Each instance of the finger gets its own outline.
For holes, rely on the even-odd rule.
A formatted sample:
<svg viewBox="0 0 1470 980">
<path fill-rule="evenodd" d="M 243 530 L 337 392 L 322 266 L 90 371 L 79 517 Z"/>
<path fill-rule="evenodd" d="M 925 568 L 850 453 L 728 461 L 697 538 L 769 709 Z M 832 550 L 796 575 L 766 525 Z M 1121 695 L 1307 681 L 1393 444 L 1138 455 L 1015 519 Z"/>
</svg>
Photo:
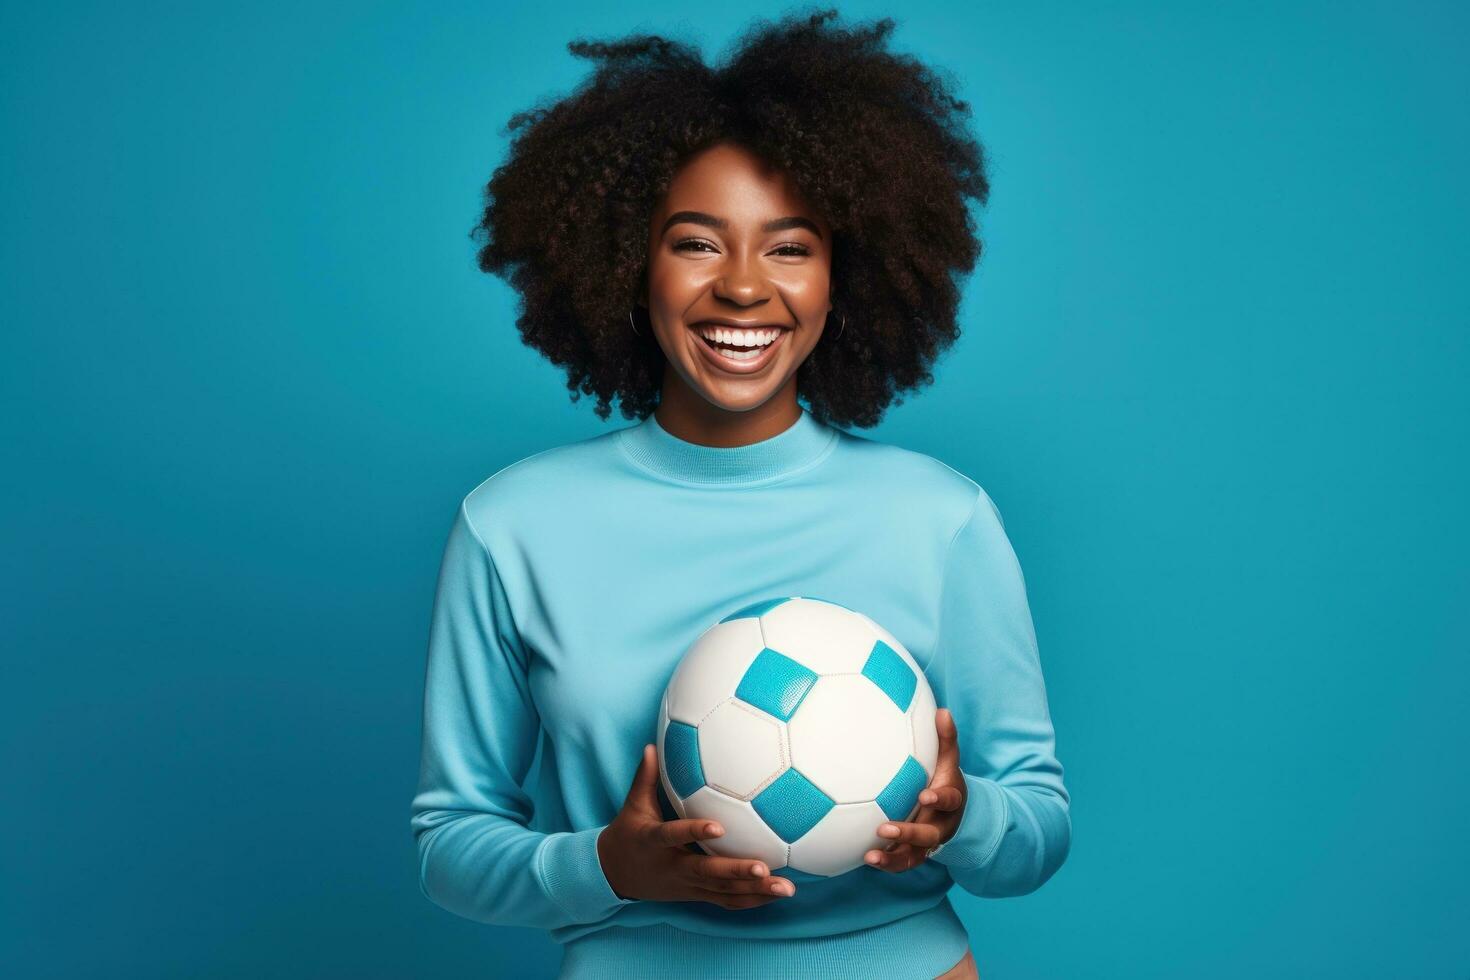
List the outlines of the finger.
<svg viewBox="0 0 1470 980">
<path fill-rule="evenodd" d="M 935 786 L 926 789 L 921 793 L 919 799 L 921 804 L 936 810 L 945 811 L 953 811 L 958 809 L 963 805 L 964 797 L 960 789 L 954 786 Z"/>
<path fill-rule="evenodd" d="M 653 743 L 648 743 L 643 746 L 640 760 L 624 802 L 624 807 L 633 809 L 645 814 L 650 813 L 656 816 L 660 813 L 657 800 L 656 789 L 658 774 L 657 754 Z"/>
<path fill-rule="evenodd" d="M 889 821 L 880 825 L 877 832 L 880 837 L 890 842 L 909 844 L 924 848 L 937 845 L 941 839 L 941 833 L 938 827 L 929 823 Z"/>
<path fill-rule="evenodd" d="M 706 879 L 757 880 L 767 878 L 770 874 L 768 865 L 760 860 L 713 856 L 698 855 L 690 853 L 691 866 L 698 875 Z"/>
<path fill-rule="evenodd" d="M 736 893 L 768 893 L 788 897 L 795 894 L 795 885 L 789 879 L 771 875 L 767 865 L 762 861 L 712 856 L 692 856 L 691 871 L 698 881 L 698 886 L 706 889 Z"/>
<path fill-rule="evenodd" d="M 724 828 L 717 822 L 701 819 L 688 818 L 665 821 L 650 826 L 648 833 L 653 843 L 665 846 L 680 846 L 721 836 Z"/>
<path fill-rule="evenodd" d="M 753 894 L 747 895 L 737 895 L 718 892 L 702 891 L 696 895 L 695 900 L 706 901 L 728 910 L 740 910 L 763 906 L 777 900 L 780 896 L 772 895 Z"/>
<path fill-rule="evenodd" d="M 788 880 L 775 875 L 758 879 L 734 879 L 697 877 L 690 883 L 698 889 L 728 895 L 762 895 L 775 898 L 790 897 L 795 894 L 795 886 Z"/>
<path fill-rule="evenodd" d="M 959 768 L 959 756 L 957 727 L 951 711 L 947 708 L 940 708 L 936 713 L 936 729 L 939 739 L 939 747 L 937 763 L 937 769 Z"/>
<path fill-rule="evenodd" d="M 889 850 L 870 850 L 865 853 L 865 863 L 870 867 L 889 872 L 900 872 L 908 870 L 925 860 L 924 851 L 909 844 L 902 843 Z"/>
</svg>

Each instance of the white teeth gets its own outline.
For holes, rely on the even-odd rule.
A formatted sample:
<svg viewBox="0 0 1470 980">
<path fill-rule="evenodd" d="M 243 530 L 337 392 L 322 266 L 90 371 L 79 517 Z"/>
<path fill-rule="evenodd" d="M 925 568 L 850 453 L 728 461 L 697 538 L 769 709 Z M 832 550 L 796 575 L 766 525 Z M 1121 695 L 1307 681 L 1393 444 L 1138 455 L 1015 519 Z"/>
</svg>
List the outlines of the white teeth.
<svg viewBox="0 0 1470 980">
<path fill-rule="evenodd" d="M 747 361 L 756 359 L 761 356 L 761 349 L 742 351 L 732 351 L 720 349 L 716 352 L 726 359 L 737 361 Z"/>
<path fill-rule="evenodd" d="M 746 347 L 763 347 L 774 341 L 781 330 L 748 330 L 706 327 L 697 328 L 702 336 L 711 340 Z"/>
</svg>

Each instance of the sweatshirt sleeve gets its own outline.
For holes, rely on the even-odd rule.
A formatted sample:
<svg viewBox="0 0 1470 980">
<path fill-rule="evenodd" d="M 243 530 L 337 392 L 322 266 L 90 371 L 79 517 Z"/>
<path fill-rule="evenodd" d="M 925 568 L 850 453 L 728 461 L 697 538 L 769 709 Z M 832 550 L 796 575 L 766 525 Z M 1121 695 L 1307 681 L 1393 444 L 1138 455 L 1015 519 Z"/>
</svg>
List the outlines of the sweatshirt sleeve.
<svg viewBox="0 0 1470 980">
<path fill-rule="evenodd" d="M 527 684 L 528 653 L 514 625 L 505 591 L 490 554 L 461 504 L 443 554 L 430 626 L 424 696 L 420 773 L 410 821 L 420 857 L 420 886 L 427 898 L 455 914 L 486 923 L 547 929 L 600 921 L 631 901 L 618 897 L 604 876 L 597 853 L 596 839 L 607 824 L 574 832 L 540 833 L 527 828 L 534 804 L 522 787 L 536 748 L 541 723 Z"/>
<path fill-rule="evenodd" d="M 945 864 L 956 882 L 969 893 L 984 897 L 1017 896 L 1037 890 L 1063 864 L 1071 845 L 1070 800 L 1055 753 L 1054 734 L 1022 570 L 1006 534 L 999 511 L 983 489 L 979 489 L 967 523 L 955 535 L 946 558 L 936 648 L 929 672 L 939 706 L 950 708 L 956 723 L 968 802 L 954 836 L 929 859 Z"/>
</svg>

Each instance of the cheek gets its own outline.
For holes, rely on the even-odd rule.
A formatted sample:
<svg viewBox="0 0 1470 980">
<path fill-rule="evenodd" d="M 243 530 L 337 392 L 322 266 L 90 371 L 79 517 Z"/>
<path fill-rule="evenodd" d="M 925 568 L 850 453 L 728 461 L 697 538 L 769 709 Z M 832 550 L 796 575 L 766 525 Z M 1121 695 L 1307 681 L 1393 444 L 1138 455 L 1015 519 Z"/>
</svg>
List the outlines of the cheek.
<svg viewBox="0 0 1470 980">
<path fill-rule="evenodd" d="M 782 292 L 788 304 L 802 322 L 807 323 L 820 320 L 826 312 L 830 294 L 830 276 L 826 269 L 816 269 L 802 274 L 788 277 L 782 285 Z"/>
<path fill-rule="evenodd" d="M 707 275 L 691 263 L 677 263 L 652 260 L 648 272 L 650 306 L 665 311 L 678 311 L 683 309 L 706 288 Z"/>
</svg>

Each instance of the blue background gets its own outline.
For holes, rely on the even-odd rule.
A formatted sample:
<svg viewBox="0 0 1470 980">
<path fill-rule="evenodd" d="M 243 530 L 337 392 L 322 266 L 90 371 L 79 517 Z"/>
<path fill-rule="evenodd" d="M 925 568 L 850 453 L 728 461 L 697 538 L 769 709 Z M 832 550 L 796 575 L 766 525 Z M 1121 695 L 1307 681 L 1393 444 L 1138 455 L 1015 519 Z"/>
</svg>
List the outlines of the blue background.
<svg viewBox="0 0 1470 980">
<path fill-rule="evenodd" d="M 696 12 L 673 4 L 289 4 L 6 4 L 0 14 L 0 294 L 4 544 L 3 865 L 0 956 L 11 976 L 363 977 L 551 975 L 559 953 L 544 935 L 455 919 L 420 895 L 407 813 L 417 774 L 423 655 L 437 564 L 457 501 L 502 464 L 613 427 L 569 399 L 559 373 L 518 344 L 509 288 L 475 269 L 469 232 L 511 112 L 570 88 L 586 71 L 564 43 L 644 28 L 696 39 L 713 57 L 748 19 L 738 6 Z M 894 45 L 956 71 L 993 160 L 994 197 L 981 223 L 989 248 L 965 295 L 964 336 L 930 388 L 866 434 L 935 455 L 983 483 L 1000 506 L 1026 574 L 1075 821 L 1070 861 L 1036 894 L 992 902 L 954 890 L 984 977 L 1465 977 L 1470 968 L 1467 608 L 1467 197 L 1467 15 L 1459 4 L 902 4 L 849 3 L 846 16 L 899 15 Z"/>
</svg>

